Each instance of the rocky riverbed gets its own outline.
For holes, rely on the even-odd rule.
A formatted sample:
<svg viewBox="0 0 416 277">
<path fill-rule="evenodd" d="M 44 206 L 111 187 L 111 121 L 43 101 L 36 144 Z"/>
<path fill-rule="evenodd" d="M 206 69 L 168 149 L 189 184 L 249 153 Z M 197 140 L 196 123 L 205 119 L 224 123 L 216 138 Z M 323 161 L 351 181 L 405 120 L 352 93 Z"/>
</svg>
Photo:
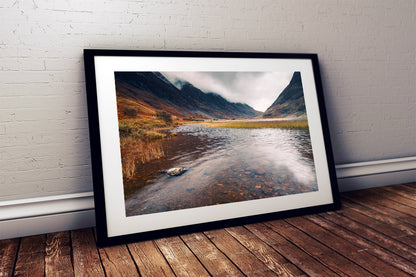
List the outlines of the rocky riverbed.
<svg viewBox="0 0 416 277">
<path fill-rule="evenodd" d="M 147 163 L 138 165 L 135 176 L 130 181 L 125 180 L 125 188 L 126 212 L 128 216 L 226 203 L 308 192 L 318 190 L 309 135 L 308 130 L 295 130 L 274 128 L 254 129 L 207 128 L 202 125 L 184 125 L 174 129 L 176 136 L 162 142 L 165 154 L 164 158 Z M 170 176 L 162 171 L 171 168 L 187 168 L 178 176 Z"/>
</svg>

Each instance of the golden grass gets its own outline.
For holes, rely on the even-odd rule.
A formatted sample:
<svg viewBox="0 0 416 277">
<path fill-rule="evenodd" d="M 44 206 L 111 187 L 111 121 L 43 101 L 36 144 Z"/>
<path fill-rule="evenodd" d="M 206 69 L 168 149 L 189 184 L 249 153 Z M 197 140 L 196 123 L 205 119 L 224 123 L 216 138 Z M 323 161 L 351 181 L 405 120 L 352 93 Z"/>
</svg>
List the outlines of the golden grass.
<svg viewBox="0 0 416 277">
<path fill-rule="evenodd" d="M 120 139 L 122 162 L 122 169 L 124 178 L 130 179 L 134 176 L 137 164 L 143 164 L 150 161 L 159 159 L 164 157 L 165 153 L 163 149 L 163 146 L 160 140 L 146 141 L 136 140 L 131 137 L 121 137 Z"/>
<path fill-rule="evenodd" d="M 120 142 L 122 161 L 123 174 L 124 178 L 129 179 L 133 178 L 138 165 L 162 158 L 165 156 L 161 139 L 166 139 L 176 134 L 165 132 L 177 125 L 183 124 L 198 123 L 194 121 L 180 121 L 170 125 L 163 121 L 155 118 L 132 118 L 128 119 L 119 119 Z M 275 128 L 298 129 L 308 129 L 308 123 L 306 119 L 287 119 L 289 120 L 260 121 L 253 120 L 239 121 L 224 121 L 204 122 L 205 127 L 240 128 Z"/>
<path fill-rule="evenodd" d="M 175 127 L 178 123 L 167 124 L 165 121 L 153 118 L 131 118 L 127 119 L 123 119 L 119 120 L 119 127 L 120 137 L 131 137 L 136 140 L 147 141 L 168 137 L 173 134 L 166 131 Z"/>
<path fill-rule="evenodd" d="M 274 128 L 297 129 L 308 129 L 308 121 L 305 119 L 291 119 L 293 120 L 288 119 L 288 120 L 263 121 L 248 120 L 246 121 L 221 121 L 205 123 L 207 127 L 212 127 L 233 128 L 244 128 L 248 129 L 263 128 Z"/>
<path fill-rule="evenodd" d="M 136 166 L 142 164 L 164 157 L 165 154 L 160 139 L 170 137 L 168 136 L 175 135 L 165 131 L 174 127 L 173 123 L 168 125 L 165 121 L 154 118 L 130 118 L 126 119 L 120 119 L 119 122 L 120 142 L 122 161 L 122 169 L 124 178 L 131 179 L 134 175 L 136 171 Z"/>
</svg>

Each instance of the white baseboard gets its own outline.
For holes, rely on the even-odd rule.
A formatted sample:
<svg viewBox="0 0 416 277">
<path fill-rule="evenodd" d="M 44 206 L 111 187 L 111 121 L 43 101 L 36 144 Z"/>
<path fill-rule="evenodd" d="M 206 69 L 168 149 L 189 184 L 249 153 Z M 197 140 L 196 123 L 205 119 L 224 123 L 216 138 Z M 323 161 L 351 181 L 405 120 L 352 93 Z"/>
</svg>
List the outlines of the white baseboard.
<svg viewBox="0 0 416 277">
<path fill-rule="evenodd" d="M 0 239 L 14 238 L 55 232 L 79 229 L 95 226 L 95 218 L 94 209 L 89 209 L 91 210 L 78 211 L 40 216 L 36 216 L 24 218 L 0 221 Z"/>
<path fill-rule="evenodd" d="M 94 204 L 92 191 L 83 193 L 78 193 L 37 198 L 23 199 L 7 201 L 0 201 L 0 239 L 25 236 L 39 234 L 83 228 L 95 226 Z M 340 191 L 346 191 L 355 190 L 401 183 L 416 182 L 416 157 L 410 157 L 406 158 L 394 159 L 377 161 L 356 163 L 337 165 L 336 170 Z"/>
<path fill-rule="evenodd" d="M 0 221 L 27 218 L 38 216 L 43 216 L 73 212 L 94 209 L 93 192 L 86 192 L 80 193 L 59 195 L 35 198 L 22 199 L 7 201 L 0 201 Z"/>
<path fill-rule="evenodd" d="M 0 201 L 0 239 L 33 235 L 54 232 L 77 229 L 95 226 L 94 201 L 92 192 L 79 193 L 34 198 L 5 201 Z"/>
<path fill-rule="evenodd" d="M 363 162 L 346 164 L 336 165 L 336 171 L 338 182 L 338 187 L 341 192 L 363 189 L 367 188 L 384 186 L 394 184 L 416 182 L 416 157 L 407 157 L 405 158 L 391 159 L 367 162 Z"/>
<path fill-rule="evenodd" d="M 405 171 L 409 170 L 416 169 L 416 157 L 405 157 L 407 158 L 402 158 L 382 160 L 376 161 L 364 162 L 336 165 L 336 173 L 338 179 L 346 178 L 357 177 L 394 172 Z"/>
<path fill-rule="evenodd" d="M 368 175 L 346 178 L 338 179 L 338 187 L 340 192 L 344 192 L 363 189 L 378 187 L 397 184 L 410 183 L 416 182 L 416 168 L 415 170 L 401 171 L 396 172 L 380 173 L 372 175 Z"/>
</svg>

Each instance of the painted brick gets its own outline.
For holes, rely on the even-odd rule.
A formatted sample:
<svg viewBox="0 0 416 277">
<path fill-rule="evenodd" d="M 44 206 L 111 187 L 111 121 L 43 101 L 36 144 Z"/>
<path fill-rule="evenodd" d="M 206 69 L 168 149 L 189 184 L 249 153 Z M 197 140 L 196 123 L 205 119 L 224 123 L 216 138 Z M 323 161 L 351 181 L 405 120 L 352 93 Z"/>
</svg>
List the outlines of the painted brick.
<svg viewBox="0 0 416 277">
<path fill-rule="evenodd" d="M 0 81 L 1 83 L 10 84 L 21 84 L 42 83 L 47 83 L 50 81 L 51 77 L 49 73 L 47 72 L 41 71 L 43 72 L 35 71 L 5 71 L 0 73 Z"/>
<path fill-rule="evenodd" d="M 367 161 L 416 155 L 415 143 L 416 139 L 416 80 L 415 52 L 416 44 L 416 9 L 414 0 L 390 0 L 312 1 L 236 0 L 224 1 L 186 0 L 182 1 L 164 0 L 143 1 L 139 0 L 117 0 L 100 2 L 89 0 L 39 0 L 29 1 L 1 0 L 0 8 L 0 111 L 0 200 L 40 196 L 91 190 L 87 113 L 82 52 L 85 48 L 181 50 L 294 52 L 314 52 L 319 54 L 331 133 L 336 163 Z"/>
</svg>

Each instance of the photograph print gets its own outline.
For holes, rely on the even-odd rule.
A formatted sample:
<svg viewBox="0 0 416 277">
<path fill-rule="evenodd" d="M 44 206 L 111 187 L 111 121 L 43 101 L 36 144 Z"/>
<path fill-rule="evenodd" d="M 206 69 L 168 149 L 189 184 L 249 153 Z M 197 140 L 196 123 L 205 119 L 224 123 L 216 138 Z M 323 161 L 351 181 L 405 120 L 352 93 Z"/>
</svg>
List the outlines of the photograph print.
<svg viewBox="0 0 416 277">
<path fill-rule="evenodd" d="M 238 225 L 273 219 L 336 209 L 340 206 L 317 55 L 313 54 L 167 51 L 85 49 L 84 53 L 96 224 L 98 245 L 104 246 Z"/>
<path fill-rule="evenodd" d="M 302 83 L 302 74 L 298 71 L 270 72 L 193 71 L 114 71 L 125 207 L 126 217 L 201 207 L 319 191 L 317 180 Z"/>
</svg>

